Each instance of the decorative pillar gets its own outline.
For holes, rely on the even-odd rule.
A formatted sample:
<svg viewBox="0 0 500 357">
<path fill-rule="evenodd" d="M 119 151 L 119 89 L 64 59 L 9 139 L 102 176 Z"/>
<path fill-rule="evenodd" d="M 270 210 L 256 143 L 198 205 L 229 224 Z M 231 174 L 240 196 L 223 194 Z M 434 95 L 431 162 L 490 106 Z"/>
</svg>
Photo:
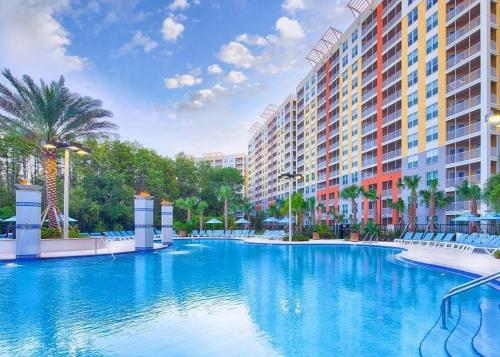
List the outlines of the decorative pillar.
<svg viewBox="0 0 500 357">
<path fill-rule="evenodd" d="M 135 228 L 135 245 L 136 251 L 153 250 L 153 211 L 154 197 L 145 192 L 144 192 L 139 195 L 135 195 L 134 206 Z"/>
<path fill-rule="evenodd" d="M 166 201 L 161 201 L 161 219 L 162 237 L 162 241 L 163 245 L 173 245 L 173 203 Z"/>
<path fill-rule="evenodd" d="M 15 185 L 16 191 L 16 259 L 24 260 L 37 259 L 40 257 L 41 249 L 41 193 L 42 187 L 37 185 L 30 185 L 25 182 Z"/>
</svg>

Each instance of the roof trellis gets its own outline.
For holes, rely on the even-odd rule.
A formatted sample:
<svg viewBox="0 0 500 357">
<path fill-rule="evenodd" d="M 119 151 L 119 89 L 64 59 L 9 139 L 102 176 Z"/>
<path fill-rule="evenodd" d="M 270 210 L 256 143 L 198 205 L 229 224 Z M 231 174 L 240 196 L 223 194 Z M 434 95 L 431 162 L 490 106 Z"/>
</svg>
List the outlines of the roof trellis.
<svg viewBox="0 0 500 357">
<path fill-rule="evenodd" d="M 347 7 L 352 13 L 355 19 L 357 19 L 361 13 L 369 7 L 373 5 L 373 0 L 350 0 L 347 5 Z"/>
<path fill-rule="evenodd" d="M 327 55 L 330 50 L 340 39 L 343 33 L 333 27 L 329 27 L 322 37 L 310 51 L 306 58 L 313 66 L 317 64 L 322 61 L 325 56 Z"/>
</svg>

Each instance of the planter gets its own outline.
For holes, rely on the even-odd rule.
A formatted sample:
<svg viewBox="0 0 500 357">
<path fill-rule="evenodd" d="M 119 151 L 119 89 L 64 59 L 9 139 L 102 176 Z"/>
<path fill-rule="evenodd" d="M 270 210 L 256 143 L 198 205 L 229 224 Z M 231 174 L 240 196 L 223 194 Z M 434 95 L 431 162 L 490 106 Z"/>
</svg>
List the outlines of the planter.
<svg viewBox="0 0 500 357">
<path fill-rule="evenodd" d="M 359 232 L 351 232 L 350 235 L 350 240 L 353 242 L 359 242 Z"/>
<path fill-rule="evenodd" d="M 313 232 L 312 235 L 312 239 L 314 240 L 318 240 L 320 239 L 320 235 L 319 232 Z"/>
<path fill-rule="evenodd" d="M 180 232 L 179 230 L 179 237 L 187 237 L 187 235 L 186 231 L 181 230 Z"/>
</svg>

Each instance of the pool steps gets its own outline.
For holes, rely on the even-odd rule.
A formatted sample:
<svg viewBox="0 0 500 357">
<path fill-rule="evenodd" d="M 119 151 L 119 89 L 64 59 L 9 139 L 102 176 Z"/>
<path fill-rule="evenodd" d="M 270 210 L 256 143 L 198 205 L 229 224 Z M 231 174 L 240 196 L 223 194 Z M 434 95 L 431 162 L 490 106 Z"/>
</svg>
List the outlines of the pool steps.
<svg viewBox="0 0 500 357">
<path fill-rule="evenodd" d="M 480 328 L 474 337 L 472 343 L 474 350 L 481 355 L 486 356 L 497 354 L 500 350 L 500 338 L 498 337 L 500 316 L 500 301 L 488 301 L 480 304 L 481 316 L 482 318 Z"/>
</svg>

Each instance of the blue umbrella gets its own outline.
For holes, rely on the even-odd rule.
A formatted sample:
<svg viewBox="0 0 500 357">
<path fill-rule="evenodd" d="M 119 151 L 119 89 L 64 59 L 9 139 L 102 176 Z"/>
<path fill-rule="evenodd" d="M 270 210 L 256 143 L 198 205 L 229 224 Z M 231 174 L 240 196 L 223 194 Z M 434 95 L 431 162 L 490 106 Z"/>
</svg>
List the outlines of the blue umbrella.
<svg viewBox="0 0 500 357">
<path fill-rule="evenodd" d="M 273 217 L 270 217 L 266 218 L 264 221 L 263 219 L 263 223 L 277 223 L 281 222 L 277 219 Z"/>
<path fill-rule="evenodd" d="M 16 221 L 16 216 L 13 216 L 9 218 L 2 221 L 2 222 L 9 223 L 15 223 Z"/>
<path fill-rule="evenodd" d="M 496 213 L 492 214 L 493 213 L 486 213 L 480 216 L 480 218 L 481 221 L 500 221 L 500 214 Z"/>
<path fill-rule="evenodd" d="M 252 223 L 247 220 L 243 218 L 241 218 L 236 221 L 234 222 L 237 224 L 248 224 Z"/>
<path fill-rule="evenodd" d="M 451 220 L 453 222 L 477 222 L 481 221 L 481 218 L 479 216 L 471 214 L 472 213 L 466 213 L 459 216 L 458 216 Z"/>
<path fill-rule="evenodd" d="M 206 222 L 208 224 L 221 224 L 222 222 L 217 219 L 214 218 Z"/>
<path fill-rule="evenodd" d="M 286 217 L 282 219 L 278 222 L 282 223 L 287 224 L 289 223 L 288 217 Z M 292 223 L 294 223 L 293 217 L 292 219 Z"/>
</svg>

